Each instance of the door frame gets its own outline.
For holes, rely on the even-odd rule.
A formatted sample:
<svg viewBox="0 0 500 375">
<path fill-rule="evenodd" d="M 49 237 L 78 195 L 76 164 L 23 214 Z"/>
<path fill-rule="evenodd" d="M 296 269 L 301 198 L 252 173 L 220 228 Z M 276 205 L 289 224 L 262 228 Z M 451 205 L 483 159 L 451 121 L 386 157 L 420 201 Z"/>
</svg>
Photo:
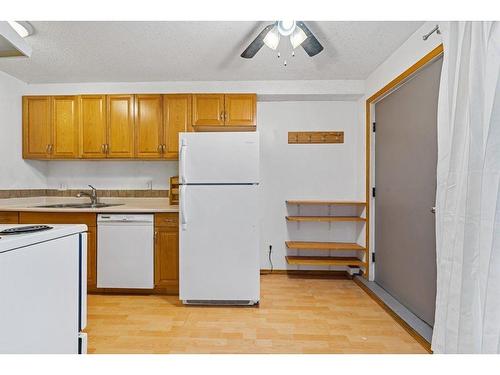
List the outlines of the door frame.
<svg viewBox="0 0 500 375">
<path fill-rule="evenodd" d="M 443 44 L 440 44 L 411 66 L 367 99 L 365 104 L 366 122 L 366 147 L 365 154 L 366 158 L 365 162 L 366 172 L 365 177 L 366 211 L 367 223 L 366 221 L 365 241 L 368 250 L 369 264 L 365 277 L 371 281 L 374 281 L 374 265 L 372 261 L 375 250 L 374 245 L 375 243 L 374 232 L 371 228 L 371 225 L 375 226 L 374 199 L 372 195 L 372 188 L 375 187 L 375 164 L 375 137 L 372 136 L 372 123 L 375 119 L 374 112 L 375 104 L 396 90 L 412 78 L 423 68 L 436 60 L 442 56 L 444 52 Z M 368 246 L 371 242 L 373 246 Z"/>
</svg>

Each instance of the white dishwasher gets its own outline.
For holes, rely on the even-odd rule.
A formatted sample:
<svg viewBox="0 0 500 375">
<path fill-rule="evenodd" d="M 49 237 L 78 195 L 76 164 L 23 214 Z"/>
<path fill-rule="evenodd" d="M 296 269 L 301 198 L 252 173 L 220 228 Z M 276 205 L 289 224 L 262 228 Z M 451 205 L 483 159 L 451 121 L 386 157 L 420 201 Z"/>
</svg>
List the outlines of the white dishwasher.
<svg viewBox="0 0 500 375">
<path fill-rule="evenodd" d="M 97 288 L 129 288 L 150 289 L 154 288 L 154 248 L 153 244 L 154 232 L 154 217 L 150 214 L 99 214 L 97 220 L 98 231 L 97 242 Z"/>
</svg>

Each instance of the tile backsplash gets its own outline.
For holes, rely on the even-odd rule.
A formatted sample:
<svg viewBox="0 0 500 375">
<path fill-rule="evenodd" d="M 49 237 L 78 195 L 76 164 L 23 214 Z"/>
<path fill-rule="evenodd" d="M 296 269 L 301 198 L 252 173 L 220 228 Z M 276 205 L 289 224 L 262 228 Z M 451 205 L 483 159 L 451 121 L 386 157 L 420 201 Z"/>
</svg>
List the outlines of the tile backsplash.
<svg viewBox="0 0 500 375">
<path fill-rule="evenodd" d="M 0 190 L 0 199 L 4 198 L 21 198 L 30 197 L 51 196 L 74 197 L 81 191 L 91 192 L 90 190 L 72 189 L 65 190 L 51 189 L 20 189 L 16 190 L 13 189 L 9 190 Z M 169 190 L 102 190 L 98 189 L 98 197 L 138 197 L 142 198 L 163 197 L 167 198 Z"/>
</svg>

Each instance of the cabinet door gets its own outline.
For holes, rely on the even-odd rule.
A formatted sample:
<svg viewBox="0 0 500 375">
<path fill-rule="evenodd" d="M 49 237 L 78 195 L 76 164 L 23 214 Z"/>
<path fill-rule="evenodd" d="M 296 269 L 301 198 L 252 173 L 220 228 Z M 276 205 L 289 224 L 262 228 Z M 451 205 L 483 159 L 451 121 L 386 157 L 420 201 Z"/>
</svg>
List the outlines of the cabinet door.
<svg viewBox="0 0 500 375">
<path fill-rule="evenodd" d="M 35 96 L 33 97 L 23 97 L 23 158 L 42 159 L 46 159 L 50 157 L 51 139 L 51 127 L 50 96 Z"/>
<path fill-rule="evenodd" d="M 52 143 L 51 156 L 58 159 L 65 158 L 75 159 L 79 157 L 78 146 L 79 148 L 78 135 L 78 101 L 76 96 L 54 96 L 52 99 Z"/>
<path fill-rule="evenodd" d="M 195 94 L 193 97 L 193 126 L 224 126 L 224 94 Z"/>
<path fill-rule="evenodd" d="M 4 212 L 0 212 L 0 224 L 18 224 L 19 222 L 19 214 L 18 212 L 10 211 L 6 211 Z"/>
<path fill-rule="evenodd" d="M 105 147 L 107 142 L 106 123 L 106 97 L 103 95 L 86 95 L 80 97 L 79 109 L 80 115 L 80 156 L 83 158 L 106 158 Z"/>
<path fill-rule="evenodd" d="M 155 215 L 155 289 L 174 294 L 178 293 L 179 283 L 179 240 L 178 213 L 164 213 Z"/>
<path fill-rule="evenodd" d="M 162 128 L 162 95 L 136 95 L 135 102 L 135 133 L 136 141 L 135 146 L 136 156 L 140 158 L 160 158 L 162 154 L 163 135 Z"/>
<path fill-rule="evenodd" d="M 107 158 L 134 158 L 134 95 L 109 95 L 107 98 L 108 122 L 108 139 Z"/>
<path fill-rule="evenodd" d="M 164 95 L 163 98 L 164 124 L 164 136 L 165 142 L 164 153 L 164 157 L 170 159 L 178 159 L 179 146 L 178 144 L 180 132 L 192 131 L 192 122 L 191 95 Z"/>
<path fill-rule="evenodd" d="M 225 96 L 225 126 L 256 126 L 256 94 L 229 94 Z"/>
</svg>

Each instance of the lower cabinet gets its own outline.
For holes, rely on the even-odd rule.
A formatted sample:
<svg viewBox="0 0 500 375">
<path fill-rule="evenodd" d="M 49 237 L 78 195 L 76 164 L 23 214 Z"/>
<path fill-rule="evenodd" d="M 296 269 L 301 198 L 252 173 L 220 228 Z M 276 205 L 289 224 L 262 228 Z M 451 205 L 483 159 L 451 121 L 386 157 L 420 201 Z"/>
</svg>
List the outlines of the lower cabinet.
<svg viewBox="0 0 500 375">
<path fill-rule="evenodd" d="M 155 278 L 155 290 L 160 293 L 173 294 L 178 294 L 179 288 L 179 250 L 178 213 L 162 213 L 155 215 L 155 258 L 154 262 L 155 266 L 154 272 Z"/>
<path fill-rule="evenodd" d="M 18 212 L 4 211 L 0 211 L 0 224 L 18 224 L 19 222 L 19 216 Z"/>
<path fill-rule="evenodd" d="M 178 213 L 156 213 L 155 218 L 154 267 L 154 279 L 155 285 L 153 293 L 164 294 L 178 294 L 179 290 L 179 235 L 178 228 L 179 224 Z M 97 217 L 95 213 L 57 212 L 0 212 L 0 224 L 86 224 L 88 228 L 87 247 L 87 286 L 89 292 L 116 292 L 116 290 L 108 289 L 97 289 Z M 136 292 L 145 292 L 140 290 Z"/>
</svg>

